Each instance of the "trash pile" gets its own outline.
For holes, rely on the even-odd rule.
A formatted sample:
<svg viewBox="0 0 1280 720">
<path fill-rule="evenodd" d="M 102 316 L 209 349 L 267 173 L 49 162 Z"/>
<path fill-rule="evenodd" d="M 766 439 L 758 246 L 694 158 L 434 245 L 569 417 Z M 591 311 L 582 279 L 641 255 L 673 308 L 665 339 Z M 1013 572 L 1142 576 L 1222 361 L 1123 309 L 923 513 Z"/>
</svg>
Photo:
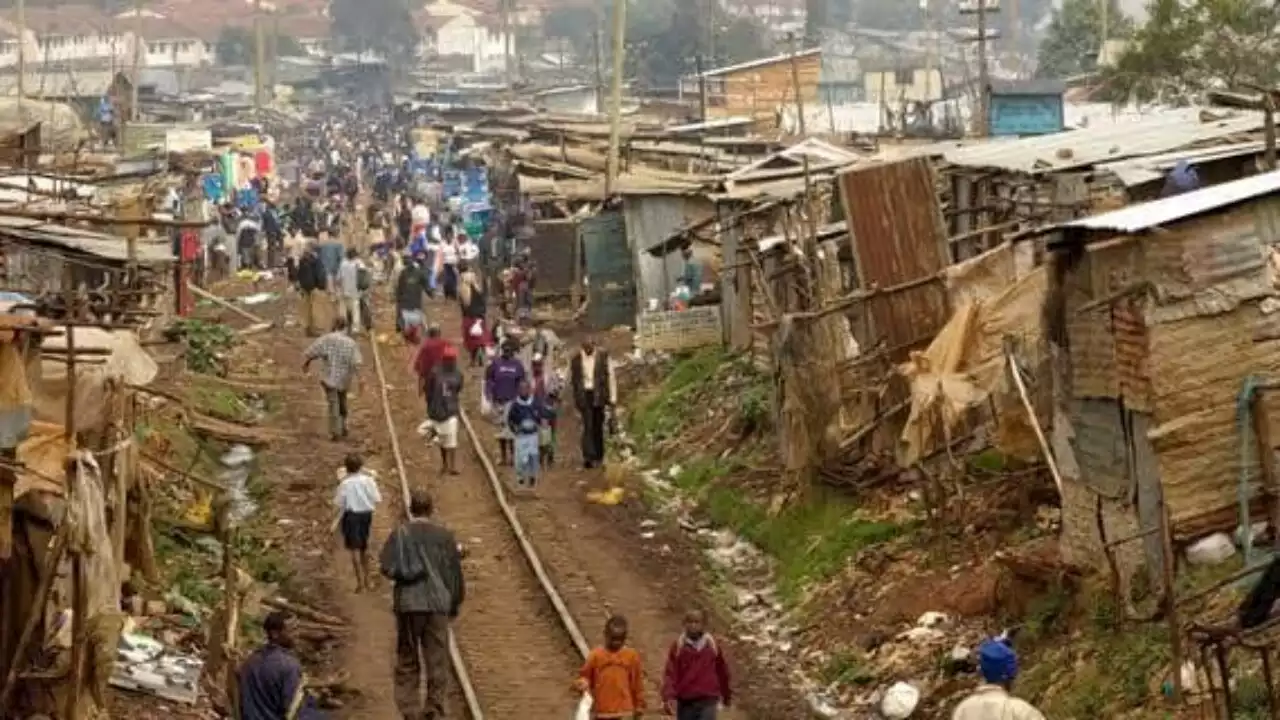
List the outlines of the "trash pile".
<svg viewBox="0 0 1280 720">
<path fill-rule="evenodd" d="M 681 528 L 697 536 L 709 561 L 722 571 L 734 600 L 732 608 L 738 639 L 757 648 L 759 661 L 791 678 L 794 687 L 802 693 L 815 716 L 835 719 L 855 717 L 830 689 L 807 675 L 801 667 L 813 667 L 811 653 L 800 648 L 795 641 L 798 631 L 777 597 L 771 560 L 758 548 L 729 530 L 709 528 L 692 516 L 693 503 L 682 496 L 670 481 L 679 476 L 683 469 L 679 466 L 667 468 L 665 479 L 655 470 L 641 471 L 641 478 L 658 496 L 667 499 L 662 511 L 675 516 Z"/>
<path fill-rule="evenodd" d="M 115 687 L 148 694 L 168 700 L 194 706 L 199 696 L 199 682 L 204 666 L 204 661 L 197 657 L 177 651 L 147 635 L 134 632 L 125 632 L 120 636 L 115 664 L 109 683 Z"/>
</svg>

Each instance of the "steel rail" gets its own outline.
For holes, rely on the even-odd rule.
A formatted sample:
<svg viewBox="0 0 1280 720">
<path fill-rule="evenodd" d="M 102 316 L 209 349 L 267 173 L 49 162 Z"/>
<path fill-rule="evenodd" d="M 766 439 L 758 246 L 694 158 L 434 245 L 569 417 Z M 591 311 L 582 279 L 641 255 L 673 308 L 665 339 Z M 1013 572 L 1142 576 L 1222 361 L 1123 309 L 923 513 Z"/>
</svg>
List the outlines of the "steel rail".
<svg viewBox="0 0 1280 720">
<path fill-rule="evenodd" d="M 473 450 L 484 471 L 491 490 L 509 529 L 514 536 L 528 565 L 555 611 L 562 627 L 569 636 L 581 657 L 585 659 L 590 650 L 590 646 L 560 593 L 549 575 L 509 501 L 495 467 L 485 450 L 480 436 L 467 413 L 460 408 L 459 412 L 461 424 L 465 430 Z M 402 491 L 406 516 L 409 504 L 409 487 L 396 427 L 391 409 L 388 387 L 375 335 L 370 331 L 369 340 L 380 390 L 380 396 Z M 485 720 L 478 697 L 458 648 L 452 629 L 449 631 L 449 649 L 452 666 L 464 696 L 472 720 Z"/>
</svg>

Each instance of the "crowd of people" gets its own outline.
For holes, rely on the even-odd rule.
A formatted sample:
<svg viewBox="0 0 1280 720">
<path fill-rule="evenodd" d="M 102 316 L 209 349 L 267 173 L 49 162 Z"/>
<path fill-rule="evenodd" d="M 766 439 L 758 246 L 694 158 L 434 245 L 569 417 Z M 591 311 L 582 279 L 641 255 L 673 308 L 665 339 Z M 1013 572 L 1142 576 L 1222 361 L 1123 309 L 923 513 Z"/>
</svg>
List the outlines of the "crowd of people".
<svg viewBox="0 0 1280 720">
<path fill-rule="evenodd" d="M 346 129 L 363 128 L 355 140 L 340 131 L 345 123 L 324 124 L 303 164 L 303 194 L 287 206 L 264 205 L 279 222 L 260 213 L 240 219 L 240 227 L 265 234 L 267 253 L 244 252 L 240 264 L 273 263 L 271 247 L 285 248 L 288 280 L 299 292 L 304 330 L 316 338 L 304 353 L 303 372 L 318 362 L 328 413 L 328 433 L 334 441 L 348 441 L 349 394 L 356 384 L 362 359 L 356 336 L 373 327 L 372 289 L 384 282 L 394 303 L 396 328 L 412 351 L 412 367 L 425 418 L 418 431 L 438 450 L 441 477 L 459 476 L 458 448 L 462 407 L 469 371 L 482 372 L 477 389 L 481 413 L 494 424 L 499 462 L 517 493 L 535 493 L 544 472 L 555 465 L 567 400 L 578 418 L 582 468 L 598 468 L 605 462 L 607 441 L 619 397 L 614 365 L 606 349 L 590 338 L 571 352 L 533 313 L 536 269 L 528 252 L 494 250 L 515 241 L 498 233 L 478 237 L 441 191 L 439 177 L 417 170 L 411 151 L 382 152 L 376 139 L 385 124 L 347 121 Z M 334 498 L 336 513 L 333 525 L 351 559 L 357 594 L 373 588 L 374 570 L 394 584 L 392 611 L 396 621 L 395 703 L 406 720 L 439 720 L 445 717 L 449 625 L 458 615 L 466 595 L 461 548 L 452 532 L 434 518 L 434 501 L 423 488 L 411 490 L 407 518 L 384 540 L 375 565 L 369 559 L 374 516 L 383 500 L 377 481 L 357 454 L 348 454 Z M 711 720 L 734 700 L 725 650 L 706 629 L 706 613 L 691 609 L 681 632 L 668 647 L 659 698 L 664 714 L 683 720 Z M 300 664 L 292 655 L 289 616 L 276 612 L 265 619 L 267 642 L 240 667 L 237 704 L 241 720 L 307 720 L 319 715 L 306 693 Z M 602 644 L 591 651 L 572 687 L 590 697 L 592 719 L 640 718 L 648 712 L 641 653 L 629 644 L 627 618 L 614 614 L 605 624 Z M 979 670 L 986 683 L 956 708 L 953 720 L 1044 720 L 1038 711 L 1008 692 L 1017 671 L 1017 655 L 1005 640 L 991 640 L 978 649 Z M 675 309 L 684 308 L 701 285 L 700 267 L 687 249 L 683 293 L 670 299 Z M 450 342 L 432 312 L 444 306 L 430 299 L 458 305 L 461 341 Z M 374 201 L 361 229 L 350 218 L 362 187 L 371 187 Z M 325 308 L 335 310 L 327 333 L 319 335 Z M 236 247 L 260 248 L 257 235 Z"/>
</svg>

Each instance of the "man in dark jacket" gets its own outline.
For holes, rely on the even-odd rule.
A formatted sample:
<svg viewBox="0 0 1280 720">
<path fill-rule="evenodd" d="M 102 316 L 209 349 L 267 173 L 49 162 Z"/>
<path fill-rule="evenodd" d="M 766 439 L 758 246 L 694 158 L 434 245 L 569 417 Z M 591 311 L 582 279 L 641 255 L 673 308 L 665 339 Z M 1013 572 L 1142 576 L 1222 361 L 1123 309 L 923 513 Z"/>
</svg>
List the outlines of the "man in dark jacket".
<svg viewBox="0 0 1280 720">
<path fill-rule="evenodd" d="M 312 243 L 308 242 L 302 256 L 299 260 L 297 272 L 297 283 L 301 297 L 301 306 L 307 336 L 314 336 L 318 334 L 316 312 L 316 303 L 321 301 L 321 295 L 326 287 L 327 279 L 325 271 L 315 247 Z"/>
<path fill-rule="evenodd" d="M 306 720 L 320 717 L 307 700 L 302 666 L 292 652 L 293 645 L 288 616 L 282 612 L 273 612 L 266 617 L 263 625 L 268 641 L 253 653 L 241 666 L 237 675 L 236 692 L 237 719 L 242 720 Z"/>
<path fill-rule="evenodd" d="M 398 331 L 405 332 L 412 325 L 422 326 L 423 320 L 423 297 L 426 291 L 422 273 L 415 258 L 406 256 L 403 267 L 399 274 L 396 285 L 396 327 Z"/>
<path fill-rule="evenodd" d="M 457 616 L 465 595 L 460 549 L 452 532 L 430 520 L 434 508 L 431 496 L 424 490 L 415 488 L 410 497 L 410 519 L 392 533 L 381 552 L 380 565 L 382 573 L 394 582 L 394 609 L 397 629 L 397 644 L 395 674 L 395 700 L 400 713 L 405 719 L 424 720 L 440 720 L 445 717 L 446 685 L 450 671 L 448 649 L 449 622 Z M 421 677 L 425 668 L 426 678 L 426 710 L 421 707 Z"/>
<path fill-rule="evenodd" d="M 581 416 L 582 436 L 581 443 L 584 468 L 590 469 L 603 463 L 605 451 L 605 426 L 607 409 L 614 406 L 617 400 L 616 380 L 611 362 L 606 352 L 589 339 L 583 343 L 581 352 L 574 355 L 570 362 L 570 383 L 576 408 Z"/>
</svg>

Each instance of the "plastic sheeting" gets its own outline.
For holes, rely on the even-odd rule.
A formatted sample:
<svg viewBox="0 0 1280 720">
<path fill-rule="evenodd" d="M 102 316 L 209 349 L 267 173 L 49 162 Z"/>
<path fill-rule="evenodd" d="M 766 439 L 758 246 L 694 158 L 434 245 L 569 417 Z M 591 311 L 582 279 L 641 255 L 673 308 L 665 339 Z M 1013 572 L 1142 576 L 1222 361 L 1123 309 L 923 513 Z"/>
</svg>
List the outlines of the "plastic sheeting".
<svg viewBox="0 0 1280 720">
<path fill-rule="evenodd" d="M 111 382 L 143 386 L 152 382 L 158 373 L 158 366 L 141 345 L 135 333 L 127 330 L 109 331 L 93 328 L 75 328 L 75 346 L 80 349 L 96 348 L 112 351 L 104 357 L 106 363 L 78 365 L 76 372 L 75 416 L 77 429 L 83 431 L 98 430 L 106 425 Z M 59 360 L 37 361 L 35 371 L 28 367 L 31 378 L 35 419 L 61 425 L 65 424 L 66 399 L 69 390 L 66 364 Z M 66 349 L 66 334 L 45 339 L 44 347 Z"/>
<path fill-rule="evenodd" d="M 42 149 L 51 152 L 73 152 L 81 143 L 89 138 L 89 132 L 81 121 L 78 113 L 68 104 L 45 102 L 29 98 L 25 98 L 20 108 L 16 98 L 0 98 L 0 130 L 18 130 L 27 128 L 36 123 L 42 123 L 41 134 Z"/>
<path fill-rule="evenodd" d="M 957 309 L 925 351 L 912 353 L 910 360 L 898 368 L 911 386 L 911 407 L 898 450 L 898 463 L 909 468 L 935 446 L 939 430 L 946 437 L 958 428 L 967 410 L 986 401 L 994 393 L 1012 397 L 1005 370 L 1004 343 L 1008 336 L 1038 343 L 1041 333 L 1041 310 L 1047 286 L 1047 273 L 1043 266 L 1010 283 L 1014 267 L 1012 246 L 1007 244 L 949 270 L 946 285 Z M 1007 410 L 1000 413 L 998 448 L 1020 456 L 1038 447 L 1018 402 L 1001 403 Z"/>
</svg>

